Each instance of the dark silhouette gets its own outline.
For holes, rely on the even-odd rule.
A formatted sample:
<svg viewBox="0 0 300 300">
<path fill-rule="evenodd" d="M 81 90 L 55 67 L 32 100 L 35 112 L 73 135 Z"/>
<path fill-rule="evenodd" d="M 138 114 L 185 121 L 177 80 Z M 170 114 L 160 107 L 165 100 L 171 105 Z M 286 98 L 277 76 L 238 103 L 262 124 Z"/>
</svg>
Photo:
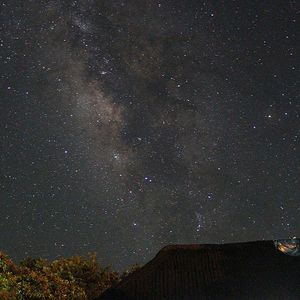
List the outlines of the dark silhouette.
<svg viewBox="0 0 300 300">
<path fill-rule="evenodd" d="M 96 300 L 146 300 L 150 299 L 161 300 L 174 300 L 213 299 L 300 299 L 300 258 L 284 254 L 275 248 L 273 241 L 258 241 L 253 242 L 217 245 L 174 245 L 163 248 L 156 257 L 140 269 L 130 275 L 114 287 L 108 290 Z"/>
</svg>

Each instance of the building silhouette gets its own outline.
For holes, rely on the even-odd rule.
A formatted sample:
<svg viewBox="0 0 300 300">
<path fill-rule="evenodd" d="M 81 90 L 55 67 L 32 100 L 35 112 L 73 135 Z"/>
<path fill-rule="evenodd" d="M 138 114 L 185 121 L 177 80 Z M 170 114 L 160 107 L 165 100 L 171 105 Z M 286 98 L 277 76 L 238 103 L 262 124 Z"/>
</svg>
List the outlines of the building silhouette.
<svg viewBox="0 0 300 300">
<path fill-rule="evenodd" d="M 300 299 L 300 257 L 287 255 L 276 248 L 273 241 L 258 241 L 252 242 L 216 245 L 212 244 L 198 245 L 172 245 L 164 248 L 149 262 L 140 269 L 131 274 L 116 286 L 106 291 L 98 300 L 185 300 L 208 299 Z"/>
</svg>

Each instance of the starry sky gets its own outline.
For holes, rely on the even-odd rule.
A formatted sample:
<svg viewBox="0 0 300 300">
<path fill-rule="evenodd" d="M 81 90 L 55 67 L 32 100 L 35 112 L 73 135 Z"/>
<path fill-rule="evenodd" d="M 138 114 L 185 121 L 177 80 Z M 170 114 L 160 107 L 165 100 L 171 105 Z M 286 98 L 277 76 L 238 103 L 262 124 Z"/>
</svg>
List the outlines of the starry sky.
<svg viewBox="0 0 300 300">
<path fill-rule="evenodd" d="M 296 1 L 204 1 L 188 0 L 161 1 L 81 0 L 23 1 L 1 1 L 0 11 L 0 248 L 16 260 L 29 256 L 50 258 L 97 252 L 101 262 L 122 269 L 133 263 L 144 263 L 165 245 L 172 243 L 218 243 L 264 239 L 286 238 L 300 235 L 300 102 L 297 88 L 298 70 L 296 29 L 300 6 Z"/>
</svg>

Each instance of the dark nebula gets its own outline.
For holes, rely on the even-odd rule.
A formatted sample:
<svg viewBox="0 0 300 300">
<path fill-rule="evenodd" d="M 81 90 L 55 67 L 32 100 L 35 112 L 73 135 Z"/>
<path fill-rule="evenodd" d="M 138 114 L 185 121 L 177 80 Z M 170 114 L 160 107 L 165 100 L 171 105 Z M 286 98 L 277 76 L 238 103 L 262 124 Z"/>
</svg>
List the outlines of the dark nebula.
<svg viewBox="0 0 300 300">
<path fill-rule="evenodd" d="M 106 0 L 50 1 L 2 1 L 0 8 L 0 78 L 1 82 L 0 123 L 1 137 L 0 166 L 0 248 L 17 260 L 28 256 L 52 258 L 97 251 L 101 261 L 121 269 L 135 262 L 142 263 L 151 258 L 162 246 L 172 243 L 218 243 L 264 239 L 287 238 L 300 235 L 300 104 L 297 86 L 298 67 L 296 30 L 300 7 L 296 1 L 110 1 Z"/>
</svg>

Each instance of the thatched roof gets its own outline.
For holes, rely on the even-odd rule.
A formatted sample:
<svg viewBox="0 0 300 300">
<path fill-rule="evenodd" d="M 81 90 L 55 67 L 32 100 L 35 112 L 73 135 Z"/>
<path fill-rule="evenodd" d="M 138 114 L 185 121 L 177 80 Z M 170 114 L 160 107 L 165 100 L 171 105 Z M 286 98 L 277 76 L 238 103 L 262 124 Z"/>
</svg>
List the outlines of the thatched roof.
<svg viewBox="0 0 300 300">
<path fill-rule="evenodd" d="M 169 300 L 218 299 L 300 299 L 300 257 L 289 256 L 275 249 L 273 241 L 260 241 L 254 242 L 217 245 L 174 245 L 163 248 L 156 257 L 139 270 L 130 275 L 114 288 L 108 291 L 98 299 L 139 300 Z"/>
</svg>

